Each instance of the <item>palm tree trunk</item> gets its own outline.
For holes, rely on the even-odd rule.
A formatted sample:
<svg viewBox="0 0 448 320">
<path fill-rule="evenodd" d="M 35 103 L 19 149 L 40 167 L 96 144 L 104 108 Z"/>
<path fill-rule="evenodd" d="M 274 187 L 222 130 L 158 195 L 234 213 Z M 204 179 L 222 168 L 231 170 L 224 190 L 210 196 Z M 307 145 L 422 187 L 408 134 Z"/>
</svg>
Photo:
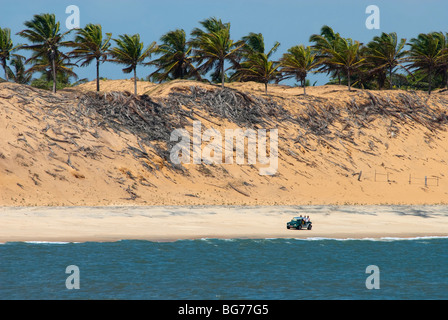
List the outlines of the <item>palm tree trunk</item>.
<svg viewBox="0 0 448 320">
<path fill-rule="evenodd" d="M 428 81 L 428 91 L 429 95 L 431 94 L 432 86 L 432 70 L 433 69 L 429 68 Z"/>
<path fill-rule="evenodd" d="M 224 59 L 221 64 L 221 78 L 222 83 L 221 85 L 223 89 L 224 87 L 225 76 L 224 71 Z"/>
<path fill-rule="evenodd" d="M 390 86 L 391 91 L 393 89 L 392 80 L 392 68 L 390 68 L 389 72 Z"/>
<path fill-rule="evenodd" d="M 183 64 L 185 63 L 182 63 L 184 62 L 180 63 L 180 76 L 179 74 L 180 79 L 184 79 L 184 71 Z"/>
<path fill-rule="evenodd" d="M 351 91 L 351 81 L 350 72 L 347 73 L 348 81 L 348 91 Z"/>
<path fill-rule="evenodd" d="M 268 86 L 267 81 L 265 84 L 265 93 L 267 96 L 267 92 Z"/>
<path fill-rule="evenodd" d="M 134 92 L 136 96 L 137 94 L 137 78 L 136 65 L 134 68 Z"/>
<path fill-rule="evenodd" d="M 7 68 L 6 63 L 6 59 L 4 58 L 2 58 L 1 63 L 2 61 L 2 65 L 5 73 L 5 80 L 8 82 L 9 81 L 8 76 Z"/>
<path fill-rule="evenodd" d="M 444 79 L 445 83 L 444 85 L 445 89 L 448 89 L 448 67 L 446 70 L 445 68 Z"/>
<path fill-rule="evenodd" d="M 99 71 L 99 66 L 100 62 L 98 57 L 96 62 L 97 76 L 97 92 L 101 91 L 100 90 L 100 86 Z"/>
<path fill-rule="evenodd" d="M 53 85 L 53 93 L 56 93 L 57 89 L 56 88 L 56 81 L 57 83 L 56 74 L 56 70 L 55 59 L 56 58 L 52 57 L 52 69 Z"/>
<path fill-rule="evenodd" d="M 303 79 L 302 82 L 302 86 L 304 91 L 304 95 L 306 95 L 306 79 Z"/>
</svg>

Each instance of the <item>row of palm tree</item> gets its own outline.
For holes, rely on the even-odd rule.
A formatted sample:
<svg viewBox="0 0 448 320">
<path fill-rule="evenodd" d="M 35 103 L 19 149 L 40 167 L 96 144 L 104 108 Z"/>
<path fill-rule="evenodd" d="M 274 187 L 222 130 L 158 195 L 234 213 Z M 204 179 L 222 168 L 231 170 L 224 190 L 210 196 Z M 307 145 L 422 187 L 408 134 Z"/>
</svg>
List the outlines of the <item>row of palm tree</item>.
<svg viewBox="0 0 448 320">
<path fill-rule="evenodd" d="M 431 93 L 435 77 L 439 75 L 443 87 L 448 89 L 448 35 L 441 32 L 434 32 L 426 34 L 419 34 L 417 38 L 412 38 L 407 44 L 406 39 L 399 39 L 395 32 L 382 34 L 373 38 L 367 45 L 342 37 L 327 26 L 323 26 L 320 35 L 312 35 L 309 41 L 314 42 L 313 48 L 318 52 L 319 65 L 318 70 L 330 74 L 341 83 L 341 78 L 345 77 L 350 91 L 352 77 L 355 75 L 360 86 L 373 81 L 377 83 L 376 88 L 382 89 L 388 80 L 389 88 L 393 89 L 395 70 L 400 69 L 416 83 L 427 80 L 428 92 Z M 409 45 L 409 50 L 405 50 L 405 45 Z"/>
<path fill-rule="evenodd" d="M 101 25 L 89 24 L 77 30 L 73 41 L 66 40 L 71 31 L 63 32 L 54 14 L 39 14 L 24 23 L 26 28 L 17 34 L 30 42 L 24 45 L 13 45 L 10 29 L 0 29 L 0 61 L 5 74 L 5 79 L 23 83 L 29 81 L 31 73 L 40 72 L 52 80 L 53 92 L 57 89 L 58 74 L 76 77 L 73 66 L 86 67 L 95 61 L 96 71 L 97 91 L 100 91 L 100 64 L 106 61 L 123 65 L 123 73 L 133 73 L 135 94 L 137 94 L 137 69 L 139 65 L 152 66 L 156 69 L 147 78 L 152 81 L 160 82 L 178 79 L 193 79 L 201 81 L 210 74 L 211 80 L 225 86 L 225 81 L 255 81 L 264 84 L 266 94 L 269 83 L 292 78 L 301 84 L 306 95 L 307 76 L 311 72 L 327 73 L 334 83 L 347 84 L 349 91 L 353 86 L 378 88 L 393 87 L 397 77 L 406 78 L 415 84 L 426 82 L 430 94 L 436 82 L 448 89 L 448 34 L 437 32 L 419 35 L 408 42 L 404 39 L 399 39 L 396 33 L 383 33 L 365 45 L 350 38 L 345 38 L 328 26 L 322 27 L 320 34 L 313 34 L 310 38 L 311 46 L 297 45 L 289 49 L 277 61 L 272 58 L 280 45 L 277 41 L 268 52 L 262 34 L 252 33 L 237 41 L 231 40 L 230 23 L 225 23 L 214 17 L 200 22 L 201 28 L 193 29 L 190 40 L 183 29 L 171 31 L 162 36 L 158 45 L 155 41 L 146 47 L 138 34 L 133 35 L 123 34 L 112 40 L 112 33 L 103 33 Z M 31 57 L 27 59 L 17 53 L 18 49 L 31 51 Z M 10 60 L 15 73 L 6 63 Z M 33 65 L 25 71 L 27 63 Z M 71 48 L 67 53 L 61 48 Z M 153 54 L 159 57 L 151 60 Z M 399 68 L 404 73 L 397 73 Z"/>
</svg>

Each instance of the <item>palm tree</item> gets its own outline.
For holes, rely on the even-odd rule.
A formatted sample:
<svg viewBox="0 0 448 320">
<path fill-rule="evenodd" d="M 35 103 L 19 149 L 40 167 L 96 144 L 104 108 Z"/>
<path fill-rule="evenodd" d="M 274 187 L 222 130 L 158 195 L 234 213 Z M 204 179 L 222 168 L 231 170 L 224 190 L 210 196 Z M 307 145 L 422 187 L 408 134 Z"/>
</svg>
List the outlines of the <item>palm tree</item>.
<svg viewBox="0 0 448 320">
<path fill-rule="evenodd" d="M 90 65 L 92 61 L 96 60 L 96 72 L 97 92 L 100 92 L 100 63 L 106 60 L 112 34 L 110 33 L 106 33 L 106 37 L 103 37 L 102 28 L 100 24 L 87 24 L 84 29 L 77 29 L 77 35 L 74 42 L 69 45 L 76 48 L 70 53 L 70 56 L 81 59 L 78 61 L 83 61 L 80 67 L 84 67 Z"/>
<path fill-rule="evenodd" d="M 377 71 L 381 72 L 387 70 L 389 74 L 389 81 L 390 89 L 393 89 L 392 77 L 393 71 L 396 67 L 400 67 L 405 70 L 408 71 L 406 67 L 401 63 L 405 61 L 407 52 L 403 49 L 406 43 L 406 39 L 402 39 L 398 40 L 397 34 L 394 32 L 388 34 L 383 32 L 380 36 L 374 37 L 372 41 L 367 44 L 366 49 L 366 58 L 367 62 L 370 66 L 373 73 Z"/>
<path fill-rule="evenodd" d="M 226 29 L 230 29 L 230 23 L 223 23 L 222 20 L 215 17 L 211 17 L 209 18 L 204 20 L 200 22 L 199 22 L 202 26 L 205 29 L 196 28 L 195 27 L 191 33 L 192 37 L 198 37 L 205 34 L 209 33 L 218 32 L 219 30 Z"/>
<path fill-rule="evenodd" d="M 11 30 L 7 28 L 2 29 L 1 27 L 0 29 L 0 63 L 1 63 L 5 73 L 5 80 L 8 81 L 9 79 L 7 64 L 7 60 L 9 60 L 11 55 L 14 55 L 13 52 L 19 49 L 21 45 L 16 45 L 15 47 L 11 38 Z"/>
<path fill-rule="evenodd" d="M 255 53 L 265 53 L 265 44 L 263 35 L 260 33 L 252 33 L 252 32 L 248 35 L 243 37 L 242 40 L 244 42 L 244 46 L 242 48 L 242 55 L 247 57 L 248 56 Z M 269 57 L 274 53 L 275 53 L 280 45 L 280 43 L 279 42 L 275 42 L 273 47 L 271 49 L 267 54 L 268 58 Z"/>
<path fill-rule="evenodd" d="M 109 54 L 112 58 L 107 60 L 115 63 L 120 64 L 126 65 L 126 68 L 122 69 L 124 73 L 129 73 L 134 72 L 134 92 L 137 96 L 137 66 L 144 63 L 145 59 L 151 56 L 151 55 L 156 49 L 156 43 L 154 42 L 149 45 L 145 50 L 144 44 L 140 39 L 140 34 L 130 35 L 126 34 L 124 35 L 120 35 L 118 39 L 113 39 L 116 43 L 117 47 L 115 47 L 109 50 Z"/>
<path fill-rule="evenodd" d="M 15 56 L 11 61 L 10 65 L 15 68 L 14 69 L 13 71 L 9 66 L 7 72 L 8 78 L 13 80 L 15 83 L 24 84 L 29 84 L 31 80 L 32 76 L 32 73 L 28 73 L 25 69 L 24 62 L 26 58 L 21 56 Z"/>
<path fill-rule="evenodd" d="M 318 53 L 316 57 L 318 60 L 320 67 L 318 71 L 323 73 L 332 74 L 332 77 L 337 77 L 339 85 L 341 84 L 341 67 L 336 65 L 329 64 L 328 62 L 331 57 L 331 51 L 336 50 L 338 42 L 342 39 L 340 35 L 334 31 L 330 26 L 324 25 L 321 29 L 321 33 L 311 35 L 309 41 L 315 43 L 311 46 Z"/>
<path fill-rule="evenodd" d="M 264 53 L 256 53 L 249 56 L 248 59 L 241 63 L 240 66 L 237 70 L 232 76 L 232 79 L 239 81 L 253 81 L 263 83 L 265 86 L 265 94 L 267 94 L 267 86 L 269 82 L 275 81 L 279 81 L 281 77 L 281 73 L 279 70 L 281 63 L 276 61 L 270 61 L 268 55 Z"/>
<path fill-rule="evenodd" d="M 234 70 L 234 73 L 230 75 L 230 80 L 235 80 L 236 76 L 234 74 L 237 70 L 241 68 L 241 63 L 250 59 L 251 55 L 256 54 L 265 54 L 265 44 L 263 35 L 260 33 L 255 33 L 251 32 L 246 36 L 242 37 L 242 39 L 237 43 L 242 44 L 240 49 L 235 52 L 235 55 L 231 61 L 231 65 L 230 69 Z M 281 43 L 275 42 L 274 46 L 271 49 L 267 54 L 266 52 L 267 58 L 270 58 L 272 54 L 276 52 Z"/>
<path fill-rule="evenodd" d="M 284 79 L 295 77 L 296 81 L 301 81 L 304 92 L 304 95 L 306 95 L 306 78 L 308 73 L 319 65 L 319 62 L 317 58 L 317 53 L 313 51 L 312 47 L 306 47 L 303 45 L 295 46 L 289 49 L 287 53 L 285 53 L 281 59 L 282 65 L 281 71 L 284 75 Z"/>
<path fill-rule="evenodd" d="M 419 72 L 423 72 L 427 76 L 428 82 L 428 93 L 431 95 L 433 78 L 437 70 L 442 64 L 448 53 L 441 47 L 440 38 L 432 33 L 428 34 L 419 34 L 417 38 L 412 38 L 409 43 L 410 47 L 408 59 L 410 63 L 409 67 Z"/>
<path fill-rule="evenodd" d="M 281 74 L 279 70 L 280 64 L 278 61 L 271 61 L 269 60 L 273 53 L 275 53 L 280 45 L 277 41 L 270 50 L 265 54 L 265 44 L 263 35 L 260 33 L 251 33 L 248 35 L 243 37 L 241 41 L 243 44 L 239 53 L 237 61 L 234 61 L 234 68 L 236 71 L 231 77 L 232 80 L 243 81 L 253 81 L 263 83 L 265 86 L 265 94 L 267 94 L 267 86 L 270 81 L 281 81 Z"/>
<path fill-rule="evenodd" d="M 47 82 L 49 81 L 53 81 L 53 89 L 55 85 L 54 78 L 55 73 L 57 85 L 62 88 L 69 85 L 69 78 L 79 79 L 78 78 L 77 74 L 73 71 L 73 67 L 77 64 L 71 63 L 68 56 L 59 55 L 56 59 L 51 62 L 50 61 L 48 56 L 42 55 L 31 68 L 26 71 L 26 75 L 27 74 L 31 75 L 37 72 L 42 72 L 42 80 L 44 77 Z"/>
<path fill-rule="evenodd" d="M 351 91 L 351 78 L 354 73 L 357 72 L 364 62 L 365 58 L 361 57 L 360 52 L 361 43 L 354 41 L 351 39 L 340 38 L 336 43 L 335 48 L 323 49 L 324 53 L 328 54 L 328 57 L 325 63 L 330 67 L 334 66 L 335 68 L 339 68 L 346 75 L 348 82 L 348 90 Z"/>
<path fill-rule="evenodd" d="M 192 48 L 191 44 L 186 41 L 186 36 L 185 31 L 181 29 L 176 29 L 178 30 L 168 32 L 160 38 L 162 43 L 155 52 L 161 56 L 157 59 L 154 60 L 149 64 L 157 66 L 157 70 L 152 73 L 149 77 L 154 81 L 162 82 L 166 80 L 179 79 L 187 79 L 193 77 L 201 81 L 201 77 L 193 63 Z"/>
<path fill-rule="evenodd" d="M 213 78 L 221 77 L 221 85 L 224 89 L 225 73 L 225 61 L 228 60 L 234 63 L 237 58 L 237 52 L 244 44 L 240 42 L 235 42 L 230 39 L 230 23 L 223 23 L 220 19 L 210 18 L 199 23 L 206 29 L 203 30 L 196 28 L 191 33 L 194 38 L 190 41 L 194 49 L 195 59 L 199 65 L 198 70 L 203 74 L 205 74 L 214 68 Z"/>
<path fill-rule="evenodd" d="M 443 57 L 441 57 L 439 61 L 439 65 L 436 71 L 442 75 L 442 84 L 445 89 L 448 89 L 448 54 L 444 54 L 448 51 L 448 33 L 438 32 L 434 32 L 433 35 L 434 37 L 438 38 L 440 49 L 444 52 Z"/>
<path fill-rule="evenodd" d="M 57 80 L 56 73 L 56 67 L 55 63 L 57 60 L 62 61 L 66 60 L 67 56 L 60 51 L 60 47 L 68 46 L 70 42 L 63 41 L 64 37 L 72 31 L 70 30 L 62 34 L 60 28 L 60 23 L 56 21 L 54 14 L 42 14 L 34 16 L 33 20 L 24 23 L 27 28 L 17 34 L 29 40 L 33 45 L 25 45 L 21 48 L 34 51 L 32 57 L 27 60 L 26 63 L 40 61 L 48 61 L 50 65 L 53 82 L 53 92 L 56 93 L 56 84 Z"/>
</svg>

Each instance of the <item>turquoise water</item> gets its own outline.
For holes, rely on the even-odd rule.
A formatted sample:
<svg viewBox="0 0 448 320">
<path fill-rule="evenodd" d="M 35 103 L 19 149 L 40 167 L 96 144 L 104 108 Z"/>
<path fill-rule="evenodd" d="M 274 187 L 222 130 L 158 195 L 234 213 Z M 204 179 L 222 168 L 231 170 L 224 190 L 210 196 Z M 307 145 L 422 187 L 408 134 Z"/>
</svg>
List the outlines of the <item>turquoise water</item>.
<svg viewBox="0 0 448 320">
<path fill-rule="evenodd" d="M 122 241 L 110 243 L 8 243 L 0 245 L 0 299 L 173 299 L 202 300 L 227 299 L 231 300 L 250 299 L 291 300 L 314 299 L 448 299 L 448 238 L 422 238 L 410 240 L 388 239 L 375 241 L 369 240 L 289 239 L 241 240 L 220 240 L 214 239 L 188 240 L 166 243 L 143 241 Z M 70 265 L 76 265 L 80 272 L 80 290 L 67 290 L 65 268 Z M 366 285 L 366 267 L 375 264 L 379 269 L 379 289 L 367 290 Z"/>
</svg>

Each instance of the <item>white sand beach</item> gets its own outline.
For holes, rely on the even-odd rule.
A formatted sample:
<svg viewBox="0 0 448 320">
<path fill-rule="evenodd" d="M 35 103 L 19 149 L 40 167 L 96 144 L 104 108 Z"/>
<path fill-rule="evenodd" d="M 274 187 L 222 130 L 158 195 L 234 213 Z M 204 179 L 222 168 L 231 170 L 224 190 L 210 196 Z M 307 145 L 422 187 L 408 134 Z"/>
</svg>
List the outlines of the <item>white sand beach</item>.
<svg viewBox="0 0 448 320">
<path fill-rule="evenodd" d="M 97 241 L 102 242 L 134 239 L 156 241 L 173 241 L 185 239 L 217 238 L 221 239 L 242 238 L 334 238 L 339 239 L 390 238 L 441 237 L 448 236 L 448 208 L 441 206 L 334 206 L 273 207 L 269 206 L 257 207 L 191 207 L 82 207 L 52 208 L 44 207 L 0 208 L 0 242 L 28 241 L 73 242 Z M 309 215 L 313 223 L 313 230 L 286 230 L 286 222 L 300 214 Z"/>
</svg>

